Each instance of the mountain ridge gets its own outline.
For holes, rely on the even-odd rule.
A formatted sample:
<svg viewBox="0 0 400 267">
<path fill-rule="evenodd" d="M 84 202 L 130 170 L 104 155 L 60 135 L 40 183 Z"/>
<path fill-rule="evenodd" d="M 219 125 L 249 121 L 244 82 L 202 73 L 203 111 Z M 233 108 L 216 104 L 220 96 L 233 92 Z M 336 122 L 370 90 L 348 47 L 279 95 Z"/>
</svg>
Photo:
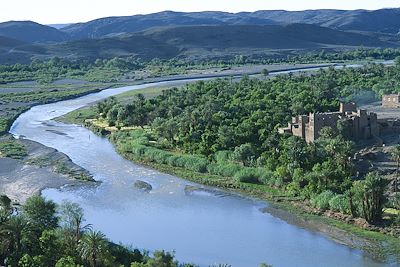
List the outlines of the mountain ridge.
<svg viewBox="0 0 400 267">
<path fill-rule="evenodd" d="M 400 7 L 391 9 L 367 10 L 337 10 L 333 9 L 296 11 L 274 10 L 263 10 L 252 12 L 243 12 L 233 13 L 218 11 L 192 12 L 184 12 L 166 11 L 144 15 L 122 16 L 115 16 L 96 19 L 88 22 L 63 25 L 43 25 L 30 21 L 12 21 L 0 23 L 0 36 L 6 37 L 27 42 L 58 42 L 83 39 L 97 39 L 122 34 L 127 34 L 139 32 L 154 28 L 168 26 L 231 25 L 281 25 L 298 23 L 303 24 L 312 24 L 338 30 L 382 33 L 395 35 L 400 32 Z"/>
<path fill-rule="evenodd" d="M 9 60 L 18 51 L 19 58 L 26 56 L 25 62 L 31 57 L 48 58 L 55 56 L 72 59 L 90 59 L 134 56 L 148 60 L 156 58 L 169 59 L 176 57 L 182 57 L 194 59 L 223 58 L 240 54 L 274 54 L 289 51 L 306 51 L 326 49 L 361 47 L 399 47 L 398 43 L 383 41 L 376 37 L 358 33 L 341 31 L 310 24 L 290 24 L 288 25 L 211 25 L 183 26 L 170 26 L 153 28 L 145 31 L 129 34 L 124 34 L 98 39 L 86 39 L 55 43 L 34 44 L 16 43 L 17 49 L 8 48 L 3 50 L 0 43 L 0 59 L 5 58 Z"/>
</svg>

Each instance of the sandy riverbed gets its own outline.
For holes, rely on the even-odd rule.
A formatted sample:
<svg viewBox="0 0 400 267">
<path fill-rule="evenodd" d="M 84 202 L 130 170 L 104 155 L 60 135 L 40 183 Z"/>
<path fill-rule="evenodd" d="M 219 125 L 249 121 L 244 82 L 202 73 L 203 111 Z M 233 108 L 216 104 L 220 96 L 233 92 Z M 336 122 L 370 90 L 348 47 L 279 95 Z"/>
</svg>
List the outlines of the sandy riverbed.
<svg viewBox="0 0 400 267">
<path fill-rule="evenodd" d="M 73 178 L 74 177 L 84 175 L 89 178 L 90 174 L 86 171 L 72 162 L 66 155 L 54 149 L 42 145 L 33 141 L 21 139 L 17 141 L 26 147 L 28 154 L 24 159 L 0 158 L 0 194 L 4 194 L 11 198 L 14 202 L 22 203 L 31 195 L 40 193 L 44 188 L 58 188 L 67 185 L 75 185 L 83 182 Z"/>
</svg>

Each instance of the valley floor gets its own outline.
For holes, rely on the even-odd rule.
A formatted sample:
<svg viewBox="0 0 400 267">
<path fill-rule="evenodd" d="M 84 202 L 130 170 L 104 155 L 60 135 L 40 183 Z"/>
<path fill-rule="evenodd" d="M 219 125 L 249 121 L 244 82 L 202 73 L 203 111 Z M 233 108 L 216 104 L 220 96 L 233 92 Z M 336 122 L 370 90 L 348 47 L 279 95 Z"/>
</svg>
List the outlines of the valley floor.
<svg viewBox="0 0 400 267">
<path fill-rule="evenodd" d="M 249 184 L 238 187 L 232 186 L 231 182 L 223 178 L 211 177 L 181 168 L 176 168 L 151 162 L 138 161 L 131 157 L 124 155 L 129 159 L 168 173 L 199 183 L 236 191 L 246 195 L 269 201 L 274 200 L 275 204 L 271 206 L 265 211 L 294 224 L 321 232 L 333 239 L 348 246 L 362 249 L 371 254 L 376 258 L 383 259 L 387 256 L 400 255 L 400 241 L 396 238 L 377 232 L 367 231 L 346 223 L 314 214 L 301 209 L 294 205 L 297 200 L 288 198 L 284 193 L 272 188 L 264 188 Z M 80 172 L 82 176 L 88 175 L 62 154 L 37 143 L 26 140 L 19 140 L 27 149 L 28 155 L 21 159 L 0 158 L 0 192 L 8 195 L 13 199 L 23 202 L 30 195 L 36 193 L 47 187 L 60 187 L 67 184 L 75 184 L 79 182 L 70 178 L 76 178 L 69 170 Z M 84 120 L 85 115 L 77 121 L 67 115 L 64 122 L 75 123 Z M 68 165 L 63 167 L 64 173 L 57 173 L 56 165 L 60 163 L 60 157 L 62 164 Z M 76 115 L 84 111 L 76 111 Z M 82 180 L 92 180 L 87 177 Z M 156 94 L 160 92 L 156 91 L 151 92 Z"/>
</svg>

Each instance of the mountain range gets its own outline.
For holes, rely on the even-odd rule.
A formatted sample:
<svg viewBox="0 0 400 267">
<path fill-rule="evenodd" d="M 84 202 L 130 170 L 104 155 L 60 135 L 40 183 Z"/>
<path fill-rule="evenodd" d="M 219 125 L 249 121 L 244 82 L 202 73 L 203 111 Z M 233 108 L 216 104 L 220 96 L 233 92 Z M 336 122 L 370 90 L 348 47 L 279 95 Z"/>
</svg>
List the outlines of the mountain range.
<svg viewBox="0 0 400 267">
<path fill-rule="evenodd" d="M 124 56 L 132 55 L 144 58 L 170 58 L 179 56 L 204 57 L 221 57 L 234 54 L 274 53 L 278 50 L 317 50 L 323 48 L 354 47 L 398 47 L 400 43 L 399 31 L 400 27 L 400 9 L 382 9 L 373 11 L 361 10 L 343 11 L 345 10 L 265 11 L 233 13 L 219 12 L 197 12 L 189 13 L 168 11 L 146 15 L 101 18 L 84 23 L 48 26 L 29 21 L 13 21 L 0 23 L 0 63 L 27 62 L 33 57 L 46 58 L 54 55 L 73 59 Z"/>
</svg>

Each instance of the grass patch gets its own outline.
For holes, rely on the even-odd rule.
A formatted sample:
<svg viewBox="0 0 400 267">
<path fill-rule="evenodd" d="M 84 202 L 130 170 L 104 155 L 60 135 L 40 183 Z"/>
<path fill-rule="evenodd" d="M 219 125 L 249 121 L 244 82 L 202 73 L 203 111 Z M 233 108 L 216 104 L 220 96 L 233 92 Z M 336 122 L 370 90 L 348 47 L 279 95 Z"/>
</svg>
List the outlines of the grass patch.
<svg viewBox="0 0 400 267">
<path fill-rule="evenodd" d="M 136 95 L 140 94 L 144 95 L 145 98 L 153 98 L 161 94 L 162 94 L 163 91 L 171 89 L 171 87 L 151 87 L 149 88 L 141 89 L 137 90 L 133 90 L 114 96 L 116 97 L 118 101 L 125 102 L 125 103 L 130 101 L 133 100 Z"/>
<path fill-rule="evenodd" d="M 5 157 L 7 157 L 15 159 L 21 159 L 28 155 L 27 154 L 26 148 L 21 144 L 16 141 L 3 141 L 5 142 L 0 142 L 0 156 Z"/>
<path fill-rule="evenodd" d="M 76 124 L 83 125 L 86 119 L 95 119 L 97 116 L 97 110 L 93 107 L 85 107 L 73 111 L 55 119 L 57 121 L 70 124 Z"/>
<path fill-rule="evenodd" d="M 11 123 L 11 119 L 10 118 L 0 117 L 0 136 L 5 134 L 7 133 Z"/>
<path fill-rule="evenodd" d="M 94 179 L 88 173 L 83 170 L 79 170 L 71 168 L 65 161 L 61 159 L 55 160 L 52 159 L 47 156 L 40 156 L 32 158 L 31 158 L 25 163 L 32 165 L 37 166 L 41 168 L 49 167 L 53 168 L 54 172 L 65 175 L 69 177 L 77 180 L 88 181 L 94 181 Z"/>
</svg>

